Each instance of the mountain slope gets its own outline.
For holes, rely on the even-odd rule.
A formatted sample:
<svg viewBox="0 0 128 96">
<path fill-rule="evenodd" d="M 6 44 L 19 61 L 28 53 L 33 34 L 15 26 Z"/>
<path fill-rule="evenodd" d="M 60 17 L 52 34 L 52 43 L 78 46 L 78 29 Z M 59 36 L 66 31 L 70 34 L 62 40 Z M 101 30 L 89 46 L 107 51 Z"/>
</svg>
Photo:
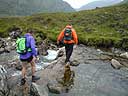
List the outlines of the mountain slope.
<svg viewBox="0 0 128 96">
<path fill-rule="evenodd" d="M 96 1 L 89 3 L 86 5 L 85 5 L 78 9 L 79 10 L 84 10 L 95 9 L 97 7 L 103 7 L 112 5 L 117 4 L 121 2 L 121 0 L 103 0 L 101 1 Z"/>
<path fill-rule="evenodd" d="M 128 4 L 128 0 L 124 0 L 120 3 L 123 4 Z"/>
<path fill-rule="evenodd" d="M 0 0 L 0 15 L 2 16 L 6 16 L 13 15 L 11 16 L 18 15 L 29 15 L 37 13 L 50 12 L 67 12 L 74 11 L 74 9 L 67 3 L 61 0 Z"/>
<path fill-rule="evenodd" d="M 121 4 L 123 5 L 118 5 L 114 6 L 101 8 L 93 10 L 84 11 L 69 13 L 52 13 L 40 14 L 24 17 L 10 17 L 0 18 L 0 37 L 4 37 L 8 36 L 9 32 L 9 31 L 14 25 L 23 29 L 23 32 L 26 32 L 26 29 L 31 28 L 35 29 L 36 31 L 36 37 L 37 41 L 43 40 L 42 39 L 42 37 L 41 38 L 37 36 L 44 36 L 48 38 L 48 39 L 56 42 L 57 37 L 60 32 L 68 23 L 72 23 L 73 27 L 75 28 L 78 35 L 79 43 L 81 43 L 92 46 L 111 47 L 113 47 L 124 48 L 128 50 L 128 4 Z"/>
</svg>

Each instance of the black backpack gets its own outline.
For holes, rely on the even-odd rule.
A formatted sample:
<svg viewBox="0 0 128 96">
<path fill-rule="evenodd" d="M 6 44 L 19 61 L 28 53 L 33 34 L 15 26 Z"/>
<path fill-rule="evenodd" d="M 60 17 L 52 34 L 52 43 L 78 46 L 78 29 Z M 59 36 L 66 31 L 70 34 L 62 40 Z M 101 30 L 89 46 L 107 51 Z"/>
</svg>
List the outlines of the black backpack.
<svg viewBox="0 0 128 96">
<path fill-rule="evenodd" d="M 64 40 L 68 41 L 72 40 L 72 30 L 70 28 L 66 28 L 64 32 Z"/>
</svg>

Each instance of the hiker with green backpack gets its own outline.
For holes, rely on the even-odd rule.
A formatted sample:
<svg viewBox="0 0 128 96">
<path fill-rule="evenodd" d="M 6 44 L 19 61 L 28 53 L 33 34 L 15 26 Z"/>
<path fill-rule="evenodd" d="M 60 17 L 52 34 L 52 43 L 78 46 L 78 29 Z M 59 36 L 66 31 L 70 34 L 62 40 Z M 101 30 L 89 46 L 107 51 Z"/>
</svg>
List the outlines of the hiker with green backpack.
<svg viewBox="0 0 128 96">
<path fill-rule="evenodd" d="M 37 52 L 35 46 L 36 48 L 35 44 L 35 40 L 33 36 L 34 31 L 30 29 L 26 31 L 28 32 L 23 36 L 25 37 L 21 37 L 17 39 L 16 44 L 17 46 L 16 47 L 17 53 L 21 54 L 20 55 L 20 59 L 22 63 L 22 74 L 21 85 L 24 85 L 26 81 L 26 66 L 29 62 L 31 64 L 32 78 L 32 82 L 36 82 L 35 81 L 40 79 L 39 77 L 35 76 L 35 67 L 36 69 L 35 65 L 35 61 L 37 56 Z"/>
<path fill-rule="evenodd" d="M 66 56 L 65 63 L 69 63 L 68 62 L 70 63 L 70 58 L 72 54 L 73 50 L 73 47 L 75 43 L 77 45 L 78 44 L 78 40 L 77 35 L 75 30 L 72 26 L 71 24 L 68 25 L 62 30 L 57 39 L 57 44 L 60 44 L 62 41 L 65 47 Z"/>
</svg>

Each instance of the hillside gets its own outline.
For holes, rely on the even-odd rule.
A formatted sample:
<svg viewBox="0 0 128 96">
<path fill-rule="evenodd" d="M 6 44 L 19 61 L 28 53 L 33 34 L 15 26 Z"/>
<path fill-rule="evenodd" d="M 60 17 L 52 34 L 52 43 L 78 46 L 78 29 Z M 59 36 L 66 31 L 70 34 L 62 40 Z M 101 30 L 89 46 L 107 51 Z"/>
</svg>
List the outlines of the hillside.
<svg viewBox="0 0 128 96">
<path fill-rule="evenodd" d="M 112 5 L 117 4 L 121 2 L 121 0 L 103 0 L 99 1 L 95 1 L 87 4 L 78 9 L 78 11 L 81 10 L 85 10 L 94 9 L 98 7 L 103 7 Z"/>
<path fill-rule="evenodd" d="M 0 0 L 0 16 L 18 16 L 16 15 L 21 16 L 29 15 L 33 14 L 47 12 L 67 12 L 74 11 L 74 9 L 67 3 L 61 0 Z"/>
<path fill-rule="evenodd" d="M 39 14 L 26 17 L 17 17 L 1 18 L 0 21 L 0 36 L 3 37 L 8 36 L 9 31 L 12 26 L 15 25 L 23 29 L 23 32 L 25 32 L 27 28 L 32 28 L 36 30 L 36 37 L 37 41 L 41 40 L 42 39 L 38 36 L 41 35 L 42 35 L 55 42 L 56 42 L 56 39 L 60 31 L 64 28 L 67 23 L 71 22 L 76 30 L 79 38 L 79 43 L 83 43 L 83 44 L 91 46 L 104 47 L 115 47 L 122 48 L 127 50 L 128 48 L 128 5 L 121 5 L 117 6 L 114 6 L 103 8 L 93 10 L 76 12 L 70 13 L 52 13 Z"/>
<path fill-rule="evenodd" d="M 120 3 L 123 4 L 128 4 L 128 0 L 124 0 Z"/>
</svg>

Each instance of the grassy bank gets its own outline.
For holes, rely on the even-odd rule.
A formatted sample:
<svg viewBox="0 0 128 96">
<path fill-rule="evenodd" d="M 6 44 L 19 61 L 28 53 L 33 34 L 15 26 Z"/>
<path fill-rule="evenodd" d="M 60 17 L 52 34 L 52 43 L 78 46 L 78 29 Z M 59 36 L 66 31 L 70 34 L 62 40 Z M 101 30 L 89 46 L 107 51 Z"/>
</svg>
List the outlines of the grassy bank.
<svg viewBox="0 0 128 96">
<path fill-rule="evenodd" d="M 115 47 L 126 49 L 128 48 L 128 5 L 118 5 L 120 6 L 115 6 L 111 7 L 101 8 L 93 10 L 85 11 L 70 13 L 63 13 L 43 14 L 39 14 L 26 17 L 8 17 L 0 18 L 0 35 L 1 37 L 5 37 L 8 36 L 9 30 L 10 29 L 11 29 L 13 25 L 15 25 L 23 29 L 24 33 L 25 32 L 27 28 L 32 28 L 36 30 L 37 32 L 36 36 L 37 35 L 43 35 L 43 36 L 48 38 L 53 41 L 56 41 L 56 39 L 59 33 L 66 25 L 69 21 L 74 25 L 72 26 L 76 29 L 79 39 L 79 43 L 82 43 L 91 46 L 110 47 L 114 46 Z M 37 40 L 41 40 L 41 38 L 37 37 Z"/>
</svg>

